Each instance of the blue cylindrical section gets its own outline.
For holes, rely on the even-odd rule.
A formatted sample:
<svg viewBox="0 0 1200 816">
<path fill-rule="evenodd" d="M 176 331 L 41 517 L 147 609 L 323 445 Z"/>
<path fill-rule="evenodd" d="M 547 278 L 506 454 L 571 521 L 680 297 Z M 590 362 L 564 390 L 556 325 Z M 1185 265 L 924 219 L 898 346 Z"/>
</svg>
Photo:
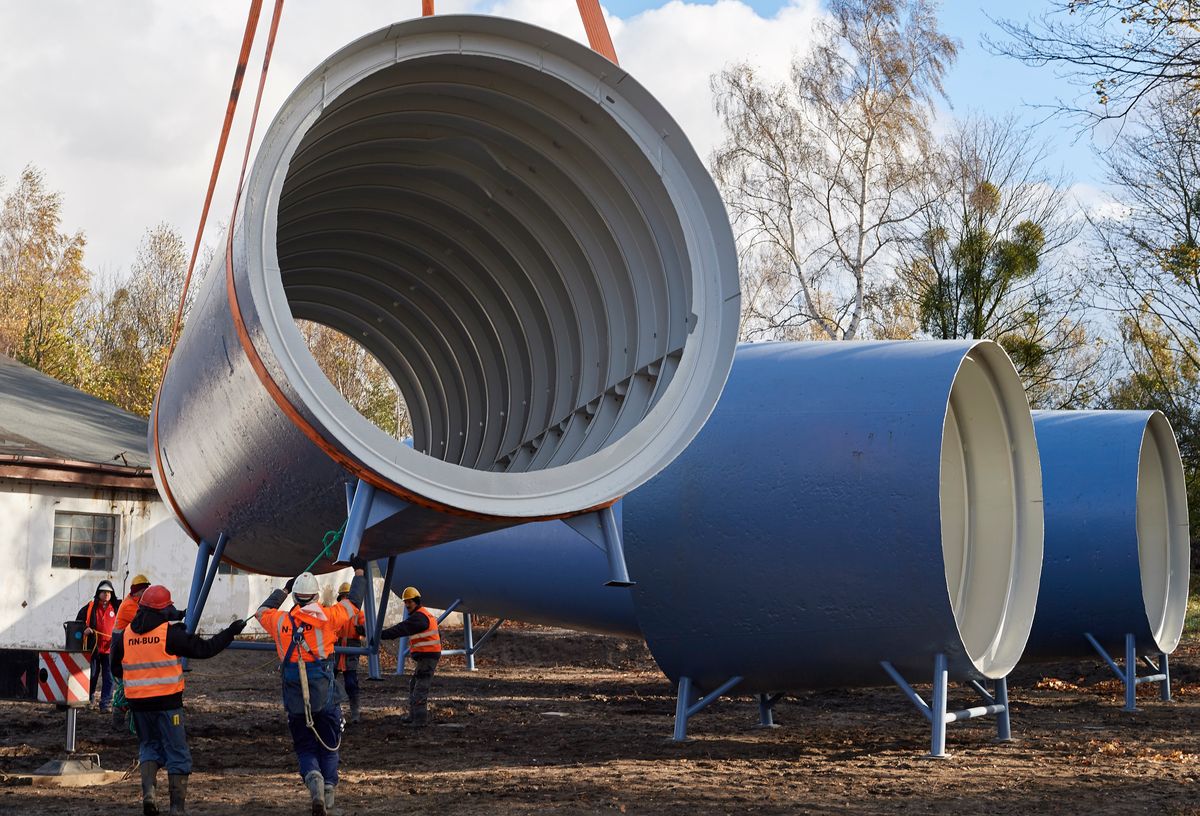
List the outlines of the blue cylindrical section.
<svg viewBox="0 0 1200 816">
<path fill-rule="evenodd" d="M 460 610 L 535 623 L 641 639 L 629 588 L 604 586 L 608 573 L 606 553 L 561 520 L 526 524 L 397 556 L 394 588 L 416 585 L 426 605 L 440 609 L 461 598 Z"/>
<path fill-rule="evenodd" d="M 727 389 L 702 433 L 671 467 L 624 500 L 626 547 L 638 620 L 655 659 L 671 679 L 688 676 L 707 690 L 738 674 L 745 678 L 738 690 L 747 692 L 886 683 L 880 660 L 914 676 L 928 676 L 936 653 L 944 653 L 954 676 L 1004 675 L 1018 657 L 1032 617 L 1041 544 L 1040 489 L 1028 407 L 1010 362 L 995 344 L 964 342 L 754 344 L 739 348 Z M 1013 473 L 1007 492 L 989 498 L 987 482 L 962 485 L 968 510 L 993 499 L 1010 502 L 1009 541 L 996 540 L 1005 530 L 969 532 L 967 548 L 1002 547 L 1008 573 L 984 576 L 1005 592 L 980 655 L 968 655 L 952 605 L 943 550 L 942 490 L 943 439 L 956 381 L 969 362 L 974 379 L 990 380 L 998 390 L 988 415 L 986 400 L 963 399 L 956 406 L 958 428 L 1000 423 L 1001 458 L 993 466 Z M 959 591 L 960 615 L 970 616 L 974 587 Z"/>
<path fill-rule="evenodd" d="M 1033 414 L 1042 467 L 1045 505 L 1045 539 L 1042 580 L 1035 620 L 1025 657 L 1030 660 L 1092 655 L 1093 651 L 1083 633 L 1089 633 L 1114 654 L 1123 653 L 1125 634 L 1134 634 L 1140 653 L 1171 652 L 1178 643 L 1186 608 L 1189 554 L 1182 464 L 1168 422 L 1161 413 L 1146 411 L 1038 411 Z"/>
</svg>

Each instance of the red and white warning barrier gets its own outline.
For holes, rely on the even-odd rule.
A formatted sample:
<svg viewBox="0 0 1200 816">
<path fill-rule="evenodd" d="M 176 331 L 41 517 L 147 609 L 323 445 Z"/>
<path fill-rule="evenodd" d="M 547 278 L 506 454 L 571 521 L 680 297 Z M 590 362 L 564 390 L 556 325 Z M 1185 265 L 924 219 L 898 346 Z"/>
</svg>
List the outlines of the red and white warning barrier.
<svg viewBox="0 0 1200 816">
<path fill-rule="evenodd" d="M 71 705 L 86 705 L 89 698 L 90 676 L 90 664 L 89 653 L 64 651 L 44 651 L 39 653 L 38 701 Z"/>
</svg>

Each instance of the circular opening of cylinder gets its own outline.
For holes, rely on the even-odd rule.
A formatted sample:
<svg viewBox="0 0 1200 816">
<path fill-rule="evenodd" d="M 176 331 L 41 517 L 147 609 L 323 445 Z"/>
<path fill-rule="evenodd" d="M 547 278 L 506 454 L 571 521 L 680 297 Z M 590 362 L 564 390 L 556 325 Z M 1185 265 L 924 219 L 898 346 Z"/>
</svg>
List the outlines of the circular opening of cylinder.
<svg viewBox="0 0 1200 816">
<path fill-rule="evenodd" d="M 618 68 L 576 42 L 513 20 L 445 15 L 401 23 L 346 47 L 299 87 L 267 135 L 259 162 L 273 169 L 250 195 L 259 215 L 263 280 L 249 282 L 267 339 L 288 381 L 317 423 L 348 456 L 403 492 L 480 514 L 531 517 L 568 513 L 610 501 L 658 472 L 689 442 L 714 406 L 732 360 L 737 318 L 737 272 L 731 232 L 715 187 L 691 147 L 658 103 Z M 338 400 L 304 349 L 291 318 L 322 324 L 355 339 L 394 379 L 411 417 L 412 448 L 386 435 Z"/>
<path fill-rule="evenodd" d="M 1176 441 L 1169 422 L 1163 414 L 1154 411 L 1147 424 L 1140 447 L 1136 500 L 1136 520 L 1140 577 L 1147 618 L 1154 641 L 1161 652 L 1171 653 L 1178 644 L 1186 617 L 1189 583 L 1190 553 L 1189 524 L 1184 473 Z"/>
<path fill-rule="evenodd" d="M 940 476 L 941 533 L 945 575 L 952 609 L 965 650 L 977 669 L 988 678 L 1007 674 L 1021 656 L 1031 628 L 1040 578 L 1043 535 L 1040 468 L 1031 416 L 1018 375 L 1003 350 L 995 343 L 983 342 L 966 354 L 953 382 L 944 422 Z"/>
</svg>

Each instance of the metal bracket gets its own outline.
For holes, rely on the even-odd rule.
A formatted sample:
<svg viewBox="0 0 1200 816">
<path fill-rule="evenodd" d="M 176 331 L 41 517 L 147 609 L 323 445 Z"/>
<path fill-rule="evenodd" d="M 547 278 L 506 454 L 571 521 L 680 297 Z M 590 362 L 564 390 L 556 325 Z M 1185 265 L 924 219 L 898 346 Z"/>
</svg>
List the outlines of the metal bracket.
<svg viewBox="0 0 1200 816">
<path fill-rule="evenodd" d="M 624 552 L 622 526 L 614 504 L 593 512 L 571 517 L 563 520 L 569 526 L 605 553 L 608 561 L 609 578 L 605 586 L 626 587 L 635 585 L 629 575 Z"/>
<path fill-rule="evenodd" d="M 1122 710 L 1128 712 L 1136 712 L 1140 710 L 1136 706 L 1136 688 L 1139 683 L 1156 682 L 1160 684 L 1160 699 L 1165 702 L 1172 701 L 1170 680 L 1169 659 L 1167 653 L 1159 653 L 1160 664 L 1156 666 L 1147 656 L 1141 658 L 1154 674 L 1137 676 L 1137 667 L 1138 659 L 1135 636 L 1131 633 L 1125 634 L 1125 667 L 1123 671 L 1091 633 L 1083 633 L 1086 639 L 1108 666 L 1112 672 L 1125 686 L 1125 704 Z"/>
<path fill-rule="evenodd" d="M 931 748 L 928 756 L 932 758 L 945 758 L 946 724 L 997 714 L 997 741 L 1011 741 L 1011 727 L 1006 678 L 1000 678 L 994 681 L 994 691 L 990 694 L 978 681 L 971 681 L 972 686 L 984 700 L 985 705 L 954 711 L 948 711 L 948 669 L 946 655 L 939 653 L 934 657 L 933 690 L 932 705 L 928 704 L 911 686 L 889 661 L 884 661 L 880 664 L 885 671 L 931 725 Z"/>
<path fill-rule="evenodd" d="M 336 561 L 343 564 L 359 554 L 363 535 L 368 528 L 374 526 L 409 507 L 409 503 L 395 497 L 390 494 L 377 492 L 373 486 L 360 479 L 354 486 L 346 484 L 347 502 L 347 522 L 342 537 Z"/>
<path fill-rule="evenodd" d="M 679 679 L 674 731 L 672 739 L 678 743 L 687 740 L 686 730 L 688 720 L 694 715 L 714 703 L 717 699 L 731 690 L 743 680 L 743 676 L 736 676 L 731 678 L 706 695 L 700 696 L 691 678 L 684 676 Z"/>
<path fill-rule="evenodd" d="M 786 695 L 783 691 L 775 694 L 761 693 L 758 696 L 758 700 L 760 719 L 758 727 L 765 728 L 773 728 L 778 727 L 774 721 L 774 709 L 776 704 Z"/>
</svg>

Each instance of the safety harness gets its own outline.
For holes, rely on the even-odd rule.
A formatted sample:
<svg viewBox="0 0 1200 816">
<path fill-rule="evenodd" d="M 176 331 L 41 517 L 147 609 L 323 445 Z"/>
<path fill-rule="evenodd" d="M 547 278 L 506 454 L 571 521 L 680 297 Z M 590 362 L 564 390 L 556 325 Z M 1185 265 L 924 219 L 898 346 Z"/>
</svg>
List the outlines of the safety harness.
<svg viewBox="0 0 1200 816">
<path fill-rule="evenodd" d="M 334 746 L 330 746 L 325 743 L 315 725 L 312 714 L 307 668 L 303 659 L 296 660 L 302 694 L 305 722 L 307 728 L 313 733 L 319 744 L 327 750 L 334 752 L 339 750 L 342 736 L 340 732 Z M 309 654 L 314 658 L 312 662 L 325 662 L 322 658 L 313 651 L 304 638 L 303 633 L 290 610 L 287 616 L 292 625 L 292 639 L 282 661 L 281 670 L 286 668 L 297 648 Z"/>
</svg>

